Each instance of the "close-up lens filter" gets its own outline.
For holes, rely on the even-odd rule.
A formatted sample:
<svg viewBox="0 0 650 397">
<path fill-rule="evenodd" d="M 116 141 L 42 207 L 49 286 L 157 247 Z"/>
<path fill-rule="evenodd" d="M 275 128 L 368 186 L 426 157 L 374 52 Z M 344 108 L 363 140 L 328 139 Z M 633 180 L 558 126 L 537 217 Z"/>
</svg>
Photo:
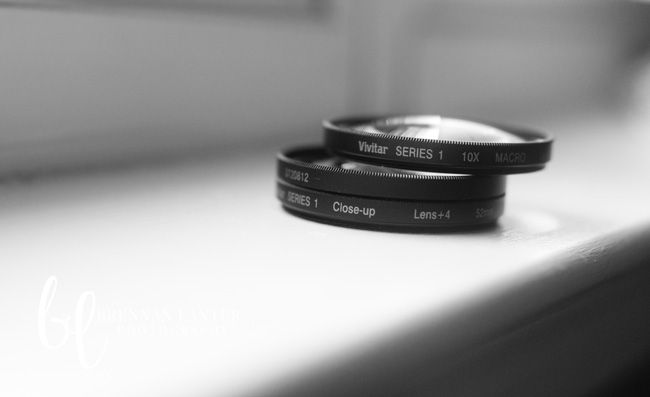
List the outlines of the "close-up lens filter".
<svg viewBox="0 0 650 397">
<path fill-rule="evenodd" d="M 325 145 L 330 152 L 336 155 L 369 163 L 416 170 L 478 174 L 511 174 L 535 171 L 543 168 L 550 159 L 552 139 L 548 134 L 524 128 L 452 118 L 427 115 L 380 117 L 355 117 L 324 121 Z"/>
<path fill-rule="evenodd" d="M 407 170 L 361 163 L 330 155 L 322 147 L 309 147 L 289 150 L 278 155 L 278 170 L 277 195 L 282 204 L 289 212 L 307 218 L 324 222 L 374 229 L 396 229 L 421 230 L 447 228 L 458 228 L 492 224 L 502 215 L 504 207 L 505 176 L 447 174 Z"/>
</svg>

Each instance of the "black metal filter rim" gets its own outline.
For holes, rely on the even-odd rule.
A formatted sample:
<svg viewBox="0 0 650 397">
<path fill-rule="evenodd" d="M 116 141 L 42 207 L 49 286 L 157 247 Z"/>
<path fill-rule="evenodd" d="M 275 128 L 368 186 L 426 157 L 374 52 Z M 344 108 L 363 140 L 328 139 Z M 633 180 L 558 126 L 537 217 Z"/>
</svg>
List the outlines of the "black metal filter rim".
<svg viewBox="0 0 650 397">
<path fill-rule="evenodd" d="M 412 201 L 390 200 L 352 196 L 317 191 L 277 181 L 277 196 L 285 209 L 292 213 L 308 219 L 338 225 L 377 230 L 409 231 L 452 230 L 461 228 L 478 227 L 494 224 L 504 212 L 504 196 L 481 200 L 463 201 Z"/>
<path fill-rule="evenodd" d="M 366 132 L 354 127 L 371 123 L 376 120 L 388 119 L 394 116 L 354 117 L 322 121 L 325 135 L 325 146 L 331 153 L 345 157 L 366 162 L 416 170 L 448 172 L 462 172 L 474 174 L 509 174 L 529 172 L 542 169 L 551 158 L 552 135 L 524 128 L 495 123 L 466 119 L 502 130 L 523 140 L 522 142 L 481 142 L 415 138 Z"/>
<path fill-rule="evenodd" d="M 279 180 L 289 184 L 323 192 L 377 198 L 422 201 L 442 200 L 451 201 L 481 200 L 505 195 L 505 176 L 487 175 L 483 176 L 452 174 L 435 174 L 392 169 L 385 167 L 377 167 L 377 172 L 372 172 L 315 164 L 321 160 L 331 158 L 324 148 L 316 146 L 293 148 L 280 153 L 277 158 L 277 175 Z"/>
</svg>

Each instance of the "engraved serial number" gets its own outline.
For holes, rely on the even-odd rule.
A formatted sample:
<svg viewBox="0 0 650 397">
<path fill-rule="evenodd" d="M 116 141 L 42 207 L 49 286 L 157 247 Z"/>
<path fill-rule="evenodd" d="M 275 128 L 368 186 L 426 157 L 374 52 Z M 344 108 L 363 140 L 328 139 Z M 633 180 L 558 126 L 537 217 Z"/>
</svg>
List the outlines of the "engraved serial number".
<svg viewBox="0 0 650 397">
<path fill-rule="evenodd" d="M 295 181 L 306 183 L 309 183 L 309 174 L 310 173 L 301 171 L 288 168 L 285 168 L 285 178 L 290 180 Z"/>
</svg>

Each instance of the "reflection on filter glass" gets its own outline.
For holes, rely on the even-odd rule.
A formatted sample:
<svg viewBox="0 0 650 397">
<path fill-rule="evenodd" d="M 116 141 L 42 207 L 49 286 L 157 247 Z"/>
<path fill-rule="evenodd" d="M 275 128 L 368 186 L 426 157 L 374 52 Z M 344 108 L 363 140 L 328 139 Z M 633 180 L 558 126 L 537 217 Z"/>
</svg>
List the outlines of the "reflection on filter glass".
<svg viewBox="0 0 650 397">
<path fill-rule="evenodd" d="M 312 164 L 324 166 L 340 168 L 348 170 L 372 173 L 387 174 L 392 174 L 430 176 L 448 176 L 452 174 L 444 173 L 419 171 L 405 169 L 401 169 L 367 164 L 336 157 L 329 157 L 327 158 L 314 160 Z M 454 175 L 464 176 L 466 174 L 453 174 Z"/>
<path fill-rule="evenodd" d="M 443 118 L 439 116 L 409 116 L 405 117 L 396 117 L 383 119 L 371 124 L 359 124 L 352 127 L 368 133 L 381 134 L 386 134 L 395 136 L 425 139 L 434 139 L 454 141 L 508 143 L 524 142 L 524 139 L 506 131 L 487 125 L 470 121 L 450 118 Z"/>
</svg>

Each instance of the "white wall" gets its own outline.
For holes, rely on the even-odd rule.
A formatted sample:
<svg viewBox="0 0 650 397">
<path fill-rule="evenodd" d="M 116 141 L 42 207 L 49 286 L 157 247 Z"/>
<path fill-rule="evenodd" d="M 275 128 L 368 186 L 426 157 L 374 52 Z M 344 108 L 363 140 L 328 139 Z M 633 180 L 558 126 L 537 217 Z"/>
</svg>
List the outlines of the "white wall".
<svg viewBox="0 0 650 397">
<path fill-rule="evenodd" d="M 197 0 L 185 9 L 146 7 L 160 2 L 141 0 L 138 8 L 0 8 L 0 167 L 2 171 L 93 161 L 99 162 L 132 159 L 147 155 L 192 152 L 236 145 L 275 145 L 299 136 L 304 140 L 319 140 L 319 121 L 328 116 L 359 112 L 417 112 L 457 114 L 525 123 L 532 118 L 571 110 L 587 101 L 608 100 L 635 55 L 650 43 L 650 6 L 627 3 L 569 1 L 537 2 L 507 1 L 494 2 L 409 0 L 401 2 L 383 0 L 329 1 L 276 0 L 271 3 L 248 1 L 239 8 L 234 1 L 216 1 L 217 7 L 198 7 L 209 1 Z M 85 4 L 114 4 L 99 0 Z"/>
<path fill-rule="evenodd" d="M 25 162 L 25 157 L 41 157 L 42 149 L 34 148 L 24 155 L 25 142 L 46 142 L 63 157 L 91 155 L 110 158 L 119 152 L 128 157 L 129 153 L 190 149 L 312 129 L 315 137 L 321 118 L 342 112 L 346 107 L 347 55 L 344 23 L 337 10 L 300 13 L 291 17 L 261 13 L 190 14 L 104 13 L 37 10 L 0 9 L 0 165 L 7 167 L 16 162 Z"/>
</svg>

